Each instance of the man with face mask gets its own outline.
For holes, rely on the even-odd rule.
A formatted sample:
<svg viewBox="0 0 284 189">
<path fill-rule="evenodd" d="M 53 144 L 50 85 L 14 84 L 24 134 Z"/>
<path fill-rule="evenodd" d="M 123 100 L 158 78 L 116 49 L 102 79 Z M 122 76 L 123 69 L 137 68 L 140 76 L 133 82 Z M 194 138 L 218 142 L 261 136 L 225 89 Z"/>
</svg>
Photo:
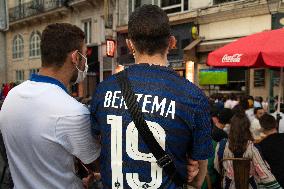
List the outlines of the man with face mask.
<svg viewBox="0 0 284 189">
<path fill-rule="evenodd" d="M 73 25 L 63 24 L 52 24 L 46 27 L 42 34 L 41 45 L 41 51 L 42 67 L 38 75 L 32 75 L 29 80 L 16 87 L 11 90 L 4 103 L 0 115 L 0 124 L 6 148 L 13 181 L 16 189 L 68 189 L 78 189 L 83 188 L 82 181 L 74 174 L 74 156 L 81 160 L 85 164 L 89 164 L 96 160 L 100 153 L 100 145 L 91 135 L 90 128 L 89 110 L 82 104 L 78 102 L 68 94 L 67 88 L 69 84 L 83 81 L 87 73 L 86 45 L 84 43 L 84 34 L 81 29 Z"/>
</svg>

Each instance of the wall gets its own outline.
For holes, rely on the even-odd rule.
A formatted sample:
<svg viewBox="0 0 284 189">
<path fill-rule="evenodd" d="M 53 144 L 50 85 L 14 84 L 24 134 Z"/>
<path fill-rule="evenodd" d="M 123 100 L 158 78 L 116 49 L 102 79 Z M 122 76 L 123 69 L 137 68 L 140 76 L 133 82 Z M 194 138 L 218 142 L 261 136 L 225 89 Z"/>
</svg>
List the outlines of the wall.
<svg viewBox="0 0 284 189">
<path fill-rule="evenodd" d="M 118 13 L 118 26 L 122 26 L 127 25 L 128 21 L 129 4 L 128 1 L 130 0 L 119 0 Z"/>
<path fill-rule="evenodd" d="M 66 18 L 55 20 L 51 20 L 43 22 L 38 22 L 31 25 L 26 24 L 26 25 L 14 29 L 10 29 L 7 33 L 6 41 L 7 45 L 7 59 L 8 65 L 7 69 L 8 73 L 7 79 L 9 83 L 10 82 L 16 81 L 16 70 L 24 70 L 25 74 L 24 78 L 25 80 L 29 78 L 29 70 L 32 69 L 40 68 L 41 66 L 41 61 L 40 57 L 29 57 L 29 49 L 30 37 L 33 31 L 39 31 L 41 34 L 44 29 L 49 23 L 58 22 L 70 22 L 70 18 L 66 16 Z M 16 34 L 21 34 L 23 38 L 24 42 L 24 57 L 20 59 L 16 59 L 16 60 L 12 58 L 12 49 L 14 36 L 18 35 Z"/>
<path fill-rule="evenodd" d="M 229 20 L 224 21 L 214 22 L 207 24 L 200 25 L 200 36 L 205 37 L 206 40 L 220 39 L 238 37 L 246 36 L 255 33 L 271 29 L 271 15 L 266 14 L 268 15 L 264 15 L 252 17 L 248 17 Z"/>
<path fill-rule="evenodd" d="M 105 34 L 103 15 L 103 4 L 101 4 L 95 7 L 93 7 L 87 4 L 86 6 L 78 7 L 80 8 L 75 8 L 73 12 L 71 14 L 71 23 L 76 25 L 83 29 L 83 21 L 87 20 L 91 20 L 92 22 L 92 39 L 91 44 L 94 44 L 99 45 L 106 40 L 103 38 L 105 37 L 104 32 Z"/>
<path fill-rule="evenodd" d="M 254 69 L 251 69 L 250 72 L 250 94 L 253 96 L 262 96 L 264 100 L 265 99 L 268 97 L 269 97 L 270 81 L 270 71 L 269 69 L 265 69 L 265 86 L 263 87 L 254 87 Z M 273 89 L 273 96 L 277 96 L 279 93 L 279 88 L 278 86 L 274 86 Z M 282 94 L 283 96 L 283 93 Z"/>
<path fill-rule="evenodd" d="M 190 3 L 189 7 L 190 5 L 190 10 L 194 10 L 196 9 L 203 8 L 213 5 L 213 0 L 190 0 L 189 3 Z"/>
<path fill-rule="evenodd" d="M 6 68 L 7 64 L 6 55 L 6 38 L 5 33 L 0 31 L 0 43 L 2 48 L 0 48 L 0 85 L 2 86 L 1 84 L 5 82 L 6 82 Z"/>
</svg>

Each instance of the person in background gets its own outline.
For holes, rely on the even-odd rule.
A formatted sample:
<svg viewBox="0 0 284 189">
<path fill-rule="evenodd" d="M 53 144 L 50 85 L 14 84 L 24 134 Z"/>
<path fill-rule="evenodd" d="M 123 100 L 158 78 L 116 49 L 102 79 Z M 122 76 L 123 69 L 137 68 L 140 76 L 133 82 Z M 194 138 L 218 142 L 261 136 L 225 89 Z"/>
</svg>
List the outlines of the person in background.
<svg viewBox="0 0 284 189">
<path fill-rule="evenodd" d="M 213 123 L 212 135 L 212 139 L 217 142 L 219 142 L 223 139 L 228 138 L 229 126 L 230 121 L 233 115 L 233 111 L 231 109 L 225 108 L 223 109 L 217 113 L 217 115 L 212 117 Z"/>
<path fill-rule="evenodd" d="M 224 105 L 224 109 L 225 108 L 233 109 L 238 103 L 237 98 L 235 94 L 230 94 L 228 99 L 226 101 Z"/>
<path fill-rule="evenodd" d="M 2 99 L 3 93 L 4 85 L 5 84 L 2 84 L 0 90 L 0 102 Z"/>
<path fill-rule="evenodd" d="M 6 84 L 4 84 L 2 95 L 3 99 L 5 99 L 8 94 L 10 90 L 10 86 L 7 82 Z"/>
<path fill-rule="evenodd" d="M 254 118 L 252 122 L 251 121 L 251 125 L 250 130 L 255 141 L 257 141 L 261 139 L 261 127 L 259 121 L 260 117 L 264 115 L 265 112 L 263 108 L 259 107 L 255 108 L 254 109 Z"/>
<path fill-rule="evenodd" d="M 254 98 L 252 96 L 248 96 L 247 98 L 246 96 L 244 100 L 247 100 L 248 106 L 245 110 L 246 114 L 250 121 L 251 123 L 255 117 L 254 114 L 254 105 L 253 107 L 254 103 Z"/>
<path fill-rule="evenodd" d="M 224 107 L 224 100 L 223 102 L 224 98 L 223 95 L 218 93 L 216 94 L 215 95 L 215 102 L 214 106 L 219 110 L 223 109 Z"/>
<path fill-rule="evenodd" d="M 262 101 L 263 101 L 262 97 L 258 96 L 259 97 L 255 97 L 253 106 L 255 107 L 253 108 L 262 108 Z"/>
<path fill-rule="evenodd" d="M 262 101 L 262 106 L 265 112 L 269 112 L 268 111 L 269 106 L 268 99 L 267 97 L 266 99 Z"/>
<path fill-rule="evenodd" d="M 276 179 L 283 188 L 284 186 L 284 152 L 283 148 L 284 144 L 284 133 L 277 133 L 277 124 L 275 119 L 272 115 L 266 114 L 264 114 L 259 120 L 262 129 L 266 137 L 259 143 L 260 149 L 264 158 L 270 166 L 272 172 Z"/>
<path fill-rule="evenodd" d="M 279 114 L 281 118 L 279 121 L 279 123 L 277 122 L 278 125 L 278 132 L 280 133 L 284 133 L 284 105 L 282 102 L 280 105 L 280 110 Z M 277 121 L 277 116 L 278 112 L 277 114 L 277 109 L 278 105 L 276 103 L 275 107 L 275 111 L 272 113 L 271 114 L 276 120 Z"/>
<path fill-rule="evenodd" d="M 232 110 L 233 114 L 244 113 L 245 113 L 245 111 L 242 105 L 241 104 L 237 104 Z"/>
<path fill-rule="evenodd" d="M 236 114 L 232 117 L 231 122 L 231 126 L 228 138 L 228 140 L 223 140 L 217 144 L 215 155 L 214 166 L 220 174 L 224 171 L 223 177 L 223 183 L 222 187 L 226 189 L 235 189 L 234 179 L 233 164 L 231 160 L 221 162 L 224 158 L 248 158 L 252 160 L 250 165 L 249 186 L 250 189 L 266 188 L 269 189 L 278 189 L 282 188 L 277 181 L 274 176 L 270 171 L 264 160 L 262 158 L 259 151 L 254 145 L 252 136 L 250 130 L 250 122 L 246 115 L 242 113 L 240 114 Z M 220 167 L 220 163 L 223 165 Z"/>
</svg>

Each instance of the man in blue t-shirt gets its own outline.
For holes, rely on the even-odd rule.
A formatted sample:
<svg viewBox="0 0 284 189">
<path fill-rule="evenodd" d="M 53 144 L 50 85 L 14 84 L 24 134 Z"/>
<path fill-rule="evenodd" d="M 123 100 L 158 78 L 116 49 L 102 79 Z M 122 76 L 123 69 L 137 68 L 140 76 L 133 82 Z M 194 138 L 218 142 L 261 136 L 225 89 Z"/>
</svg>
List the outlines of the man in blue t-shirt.
<svg viewBox="0 0 284 189">
<path fill-rule="evenodd" d="M 149 5 L 144 5 L 135 11 L 130 17 L 128 26 L 129 34 L 129 38 L 127 44 L 129 48 L 133 53 L 135 60 L 135 65 L 129 67 L 126 71 L 136 97 L 149 128 L 160 145 L 166 152 L 172 156 L 176 167 L 183 180 L 187 179 L 187 163 L 189 157 L 199 162 L 199 173 L 191 184 L 199 189 L 205 177 L 207 166 L 207 159 L 213 155 L 209 108 L 209 104 L 207 99 L 203 92 L 192 83 L 176 74 L 172 69 L 166 67 L 168 50 L 175 46 L 176 40 L 170 34 L 170 29 L 169 20 L 165 12 L 157 6 Z M 91 115 L 93 134 L 101 136 L 102 149 L 101 154 L 101 166 L 100 166 L 104 188 L 130 188 L 134 189 L 141 188 L 170 188 L 168 189 L 178 188 L 167 175 L 164 170 L 157 165 L 156 160 L 137 131 L 124 100 L 115 75 L 110 77 L 99 85 L 93 97 L 91 108 Z"/>
</svg>

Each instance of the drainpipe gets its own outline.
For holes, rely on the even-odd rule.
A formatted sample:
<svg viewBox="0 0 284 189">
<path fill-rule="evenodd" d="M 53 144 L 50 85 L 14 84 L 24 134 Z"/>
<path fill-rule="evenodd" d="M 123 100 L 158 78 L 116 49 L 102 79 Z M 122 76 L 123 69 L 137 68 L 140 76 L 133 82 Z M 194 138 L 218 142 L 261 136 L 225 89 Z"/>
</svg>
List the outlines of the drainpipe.
<svg viewBox="0 0 284 189">
<path fill-rule="evenodd" d="M 113 36 L 112 35 L 114 41 L 115 39 L 116 44 L 116 48 L 117 47 L 117 27 L 118 23 L 119 15 L 119 0 L 115 0 L 115 9 L 113 17 L 113 32 L 112 30 Z M 113 59 L 112 57 L 112 74 L 116 73 L 115 72 L 115 69 L 117 65 L 117 57 L 118 59 L 117 52 L 117 48 L 116 49 L 115 52 Z"/>
</svg>

